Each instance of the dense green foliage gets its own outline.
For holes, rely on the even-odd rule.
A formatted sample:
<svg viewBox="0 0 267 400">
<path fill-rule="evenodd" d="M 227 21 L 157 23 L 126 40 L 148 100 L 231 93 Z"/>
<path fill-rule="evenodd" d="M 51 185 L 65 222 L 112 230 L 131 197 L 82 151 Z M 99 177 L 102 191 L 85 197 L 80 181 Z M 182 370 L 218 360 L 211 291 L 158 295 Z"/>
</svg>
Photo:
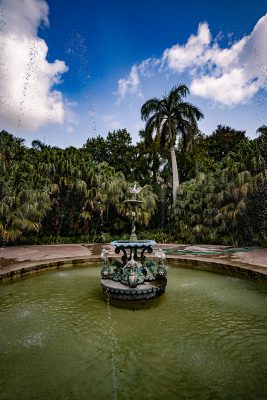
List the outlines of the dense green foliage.
<svg viewBox="0 0 267 400">
<path fill-rule="evenodd" d="M 235 148 L 236 152 L 228 152 L 226 157 L 214 164 L 213 168 L 208 171 L 198 173 L 196 177 L 182 184 L 177 196 L 176 211 L 176 226 L 178 230 L 177 234 L 180 239 L 193 243 L 211 243 L 234 244 L 245 243 L 267 245 L 267 221 L 266 217 L 267 193 L 266 189 L 267 179 L 267 162 L 266 158 L 267 142 L 261 138 L 249 141 L 245 139 Z"/>
<path fill-rule="evenodd" d="M 82 148 L 71 147 L 64 149 L 48 146 L 37 140 L 33 141 L 31 149 L 25 146 L 24 141 L 5 131 L 0 132 L 0 238 L 2 244 L 81 243 L 97 241 L 109 241 L 113 238 L 127 238 L 130 230 L 131 206 L 123 201 L 131 196 L 128 190 L 135 182 L 144 187 L 139 196 L 143 201 L 136 211 L 139 239 L 151 238 L 159 242 L 207 243 L 237 245 L 243 244 L 267 246 L 267 128 L 265 124 L 258 129 L 256 139 L 248 139 L 245 132 L 221 125 L 208 137 L 199 130 L 195 121 L 203 115 L 189 103 L 181 102 L 182 92 L 177 105 L 184 108 L 182 117 L 174 113 L 170 131 L 161 100 L 153 99 L 143 105 L 142 114 L 147 123 L 145 131 L 140 131 L 140 141 L 133 145 L 131 136 L 125 129 L 109 132 L 106 138 L 100 136 L 89 138 Z M 170 146 L 175 153 L 179 174 L 180 185 L 173 206 L 172 157 Z M 186 119 L 186 113 L 191 110 L 193 114 Z M 172 99 L 168 96 L 164 98 L 165 104 Z M 176 88 L 171 96 L 177 97 Z"/>
<path fill-rule="evenodd" d="M 83 237 L 82 241 L 97 240 L 101 240 L 101 235 L 106 231 L 116 235 L 129 231 L 130 221 L 129 223 L 130 207 L 124 201 L 128 194 L 128 187 L 133 185 L 133 182 L 127 181 L 122 172 L 116 170 L 106 162 L 95 162 L 87 150 L 72 147 L 65 149 L 54 148 L 35 141 L 30 149 L 23 146 L 23 141 L 14 137 L 3 130 L 0 134 L 0 165 L 1 169 L 0 184 L 0 235 L 4 242 L 25 241 L 25 236 L 30 237 L 33 243 L 43 242 L 61 242 L 60 237 Z M 138 225 L 146 227 L 155 210 L 156 204 L 156 197 L 151 190 L 150 186 L 146 185 L 139 196 L 144 201 L 136 210 Z M 54 237 L 58 239 L 48 239 Z"/>
</svg>

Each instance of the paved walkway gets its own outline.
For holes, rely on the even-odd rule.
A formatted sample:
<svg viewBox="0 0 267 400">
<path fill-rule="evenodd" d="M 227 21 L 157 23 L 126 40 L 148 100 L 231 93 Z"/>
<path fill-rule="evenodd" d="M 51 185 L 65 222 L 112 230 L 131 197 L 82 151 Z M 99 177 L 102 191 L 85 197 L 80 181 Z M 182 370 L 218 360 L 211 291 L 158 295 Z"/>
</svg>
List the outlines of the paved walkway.
<svg viewBox="0 0 267 400">
<path fill-rule="evenodd" d="M 5 247 L 0 249 L 0 280 L 16 275 L 20 275 L 28 271 L 33 271 L 46 268 L 50 265 L 56 266 L 82 263 L 100 261 L 100 255 L 103 245 L 108 249 L 111 257 L 119 257 L 113 252 L 113 246 L 100 244 L 67 244 L 65 245 L 41 245 L 25 246 Z M 205 268 L 209 265 L 221 272 L 221 267 L 225 267 L 227 271 L 244 272 L 248 275 L 262 277 L 267 279 L 267 249 L 257 248 L 243 248 L 237 249 L 226 246 L 196 245 L 161 244 L 156 247 L 164 250 L 167 260 L 175 262 L 188 264 L 190 262 L 196 265 L 202 263 Z"/>
</svg>

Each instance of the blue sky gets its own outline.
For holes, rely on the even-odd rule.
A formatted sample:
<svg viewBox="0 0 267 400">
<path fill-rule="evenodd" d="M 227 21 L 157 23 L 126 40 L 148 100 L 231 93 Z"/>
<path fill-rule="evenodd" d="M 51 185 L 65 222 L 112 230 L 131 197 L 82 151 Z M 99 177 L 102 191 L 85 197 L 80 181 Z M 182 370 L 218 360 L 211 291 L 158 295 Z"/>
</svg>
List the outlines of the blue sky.
<svg viewBox="0 0 267 400">
<path fill-rule="evenodd" d="M 215 2 L 210 0 L 166 1 L 129 1 L 115 0 L 62 2 L 54 0 L 1 0 L 1 41 L 2 61 L 0 65 L 0 86 L 1 94 L 0 127 L 26 139 L 27 145 L 36 138 L 58 147 L 82 146 L 87 138 L 98 135 L 106 136 L 109 130 L 125 128 L 132 134 L 134 141 L 138 139 L 138 131 L 145 126 L 140 118 L 140 108 L 148 98 L 161 97 L 176 84 L 186 83 L 192 92 L 187 100 L 200 107 L 205 116 L 199 127 L 208 135 L 220 124 L 229 125 L 237 129 L 244 129 L 251 138 L 259 126 L 267 123 L 266 117 L 267 57 L 267 0 L 225 1 Z"/>
</svg>

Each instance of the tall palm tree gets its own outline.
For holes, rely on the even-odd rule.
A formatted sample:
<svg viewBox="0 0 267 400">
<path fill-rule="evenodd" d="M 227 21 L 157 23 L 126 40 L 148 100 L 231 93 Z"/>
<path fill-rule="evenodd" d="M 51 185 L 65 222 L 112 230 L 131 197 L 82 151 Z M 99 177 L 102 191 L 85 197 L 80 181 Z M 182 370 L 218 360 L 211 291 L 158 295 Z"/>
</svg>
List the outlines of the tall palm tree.
<svg viewBox="0 0 267 400">
<path fill-rule="evenodd" d="M 146 123 L 145 131 L 147 144 L 153 140 L 153 132 L 155 136 L 160 142 L 162 150 L 167 147 L 170 151 L 172 168 L 173 182 L 173 206 L 175 203 L 176 195 L 179 184 L 179 177 L 175 150 L 175 146 L 178 134 L 181 134 L 183 144 L 188 143 L 188 135 L 192 135 L 192 129 L 197 129 L 197 121 L 204 117 L 201 111 L 196 107 L 190 103 L 183 101 L 183 98 L 190 92 L 186 85 L 182 84 L 174 87 L 169 94 L 163 97 L 163 99 L 154 98 L 147 101 L 141 108 L 141 117 Z"/>
</svg>

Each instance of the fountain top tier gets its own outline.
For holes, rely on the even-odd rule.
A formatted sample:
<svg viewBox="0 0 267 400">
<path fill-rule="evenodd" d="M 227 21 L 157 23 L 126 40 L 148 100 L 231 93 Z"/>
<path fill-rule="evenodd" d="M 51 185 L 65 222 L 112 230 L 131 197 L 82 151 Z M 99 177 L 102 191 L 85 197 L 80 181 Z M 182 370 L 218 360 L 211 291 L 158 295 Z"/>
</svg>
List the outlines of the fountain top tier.
<svg viewBox="0 0 267 400">
<path fill-rule="evenodd" d="M 134 187 L 129 187 L 129 191 L 132 195 L 132 197 L 133 198 L 124 200 L 124 203 L 131 204 L 132 208 L 131 228 L 130 242 L 131 241 L 137 241 L 136 230 L 136 225 L 135 227 L 136 219 L 136 206 L 141 204 L 144 201 L 136 199 L 138 194 L 139 194 L 142 189 L 141 187 L 137 187 L 135 182 Z"/>
</svg>

